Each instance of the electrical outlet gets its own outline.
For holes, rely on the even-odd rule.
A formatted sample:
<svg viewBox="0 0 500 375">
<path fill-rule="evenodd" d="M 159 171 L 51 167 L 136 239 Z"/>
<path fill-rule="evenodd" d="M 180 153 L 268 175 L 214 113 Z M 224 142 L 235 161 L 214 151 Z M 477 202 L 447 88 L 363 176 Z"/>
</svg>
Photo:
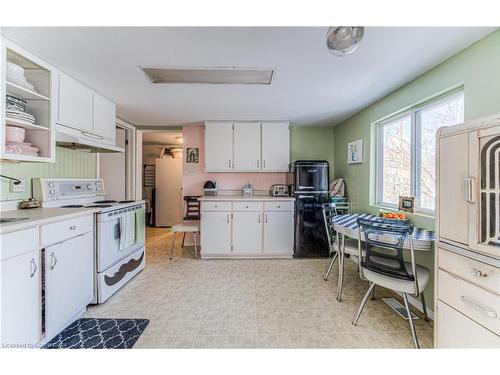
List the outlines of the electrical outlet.
<svg viewBox="0 0 500 375">
<path fill-rule="evenodd" d="M 14 182 L 15 181 L 10 181 L 10 192 L 25 192 L 25 181 L 23 180 L 19 180 L 22 182 L 16 185 Z"/>
</svg>

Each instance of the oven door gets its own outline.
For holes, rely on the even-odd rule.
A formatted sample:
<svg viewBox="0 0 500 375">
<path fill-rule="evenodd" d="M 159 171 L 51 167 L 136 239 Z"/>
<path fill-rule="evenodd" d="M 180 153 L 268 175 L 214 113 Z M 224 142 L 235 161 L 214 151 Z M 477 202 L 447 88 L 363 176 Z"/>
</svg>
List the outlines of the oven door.
<svg viewBox="0 0 500 375">
<path fill-rule="evenodd" d="M 102 272 L 126 257 L 139 248 L 144 246 L 145 242 L 145 223 L 144 219 L 145 209 L 145 205 L 139 205 L 114 211 L 97 214 L 97 257 L 97 272 Z M 133 238 L 133 242 L 128 246 L 123 248 L 120 245 L 122 238 L 127 235 L 123 230 L 123 220 L 126 215 L 132 215 L 134 222 L 132 226 L 133 233 L 127 234 Z"/>
</svg>

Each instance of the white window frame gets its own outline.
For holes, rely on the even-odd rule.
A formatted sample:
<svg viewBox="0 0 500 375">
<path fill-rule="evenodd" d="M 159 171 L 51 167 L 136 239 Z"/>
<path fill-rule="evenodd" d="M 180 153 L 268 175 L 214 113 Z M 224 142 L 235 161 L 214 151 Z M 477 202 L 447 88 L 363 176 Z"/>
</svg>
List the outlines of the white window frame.
<svg viewBox="0 0 500 375">
<path fill-rule="evenodd" d="M 389 209 L 397 209 L 398 205 L 382 201 L 383 193 L 383 129 L 385 125 L 406 117 L 410 117 L 410 124 L 411 130 L 410 135 L 411 139 L 410 158 L 411 156 L 410 179 L 411 179 L 410 194 L 415 197 L 415 208 L 414 212 L 430 216 L 434 216 L 435 210 L 428 209 L 420 207 L 420 202 L 421 186 L 420 182 L 421 177 L 420 173 L 421 161 L 421 148 L 416 146 L 421 143 L 421 113 L 426 110 L 441 105 L 446 102 L 455 100 L 458 96 L 464 96 L 464 90 L 461 88 L 449 92 L 424 103 L 413 107 L 403 112 L 400 112 L 375 123 L 376 145 L 376 185 L 375 202 L 376 206 Z"/>
</svg>

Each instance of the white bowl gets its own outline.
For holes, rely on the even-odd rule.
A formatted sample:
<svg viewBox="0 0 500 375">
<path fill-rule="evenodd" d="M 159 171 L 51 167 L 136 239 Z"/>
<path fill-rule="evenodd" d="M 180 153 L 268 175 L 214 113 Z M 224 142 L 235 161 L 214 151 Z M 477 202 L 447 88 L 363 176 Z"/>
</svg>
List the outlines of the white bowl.
<svg viewBox="0 0 500 375">
<path fill-rule="evenodd" d="M 6 138 L 7 142 L 13 142 L 20 143 L 24 142 L 25 138 L 25 129 L 23 128 L 12 126 L 6 126 Z"/>
</svg>

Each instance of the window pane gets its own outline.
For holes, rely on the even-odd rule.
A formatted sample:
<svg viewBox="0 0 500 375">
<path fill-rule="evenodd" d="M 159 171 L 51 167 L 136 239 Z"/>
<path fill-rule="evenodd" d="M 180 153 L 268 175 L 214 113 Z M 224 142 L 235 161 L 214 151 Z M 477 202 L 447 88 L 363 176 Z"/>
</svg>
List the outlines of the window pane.
<svg viewBox="0 0 500 375">
<path fill-rule="evenodd" d="M 382 152 L 383 155 L 382 198 L 383 203 L 387 203 L 398 204 L 400 195 L 410 195 L 411 191 L 411 129 L 411 117 L 408 116 L 383 125 L 382 132 L 383 139 Z"/>
<path fill-rule="evenodd" d="M 420 188 L 419 207 L 425 209 L 434 210 L 435 200 L 435 169 L 436 131 L 439 127 L 455 125 L 464 121 L 464 96 L 461 94 L 448 101 L 439 104 L 430 108 L 420 111 L 420 117 L 421 141 L 419 146 L 421 151 L 420 169 L 419 173 L 420 177 Z"/>
</svg>

